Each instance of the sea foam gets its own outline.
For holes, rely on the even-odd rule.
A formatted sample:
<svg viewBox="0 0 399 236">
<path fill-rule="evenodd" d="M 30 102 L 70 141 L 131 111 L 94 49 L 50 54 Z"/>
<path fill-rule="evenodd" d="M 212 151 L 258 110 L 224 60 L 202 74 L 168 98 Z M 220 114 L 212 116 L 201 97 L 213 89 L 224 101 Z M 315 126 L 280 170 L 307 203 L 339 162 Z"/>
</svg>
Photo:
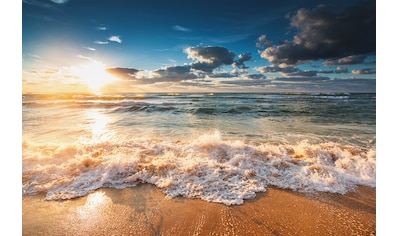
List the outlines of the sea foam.
<svg viewBox="0 0 399 236">
<path fill-rule="evenodd" d="M 161 139 L 145 137 L 121 141 L 103 141 L 96 143 L 86 143 L 78 142 L 65 145 L 47 143 L 42 144 L 25 139 L 23 143 L 23 195 L 45 193 L 47 200 L 69 199 L 84 196 L 97 189 L 106 187 L 119 188 L 133 187 L 141 183 L 149 183 L 155 185 L 168 196 L 173 197 L 181 196 L 229 205 L 242 204 L 244 200 L 254 198 L 257 192 L 265 192 L 268 186 L 303 192 L 321 191 L 344 194 L 359 185 L 375 187 L 376 171 L 376 154 L 375 147 L 368 148 L 341 144 L 333 142 L 313 143 L 304 140 L 296 144 L 256 143 L 250 143 L 243 140 L 225 140 L 219 130 L 185 139 Z"/>
</svg>

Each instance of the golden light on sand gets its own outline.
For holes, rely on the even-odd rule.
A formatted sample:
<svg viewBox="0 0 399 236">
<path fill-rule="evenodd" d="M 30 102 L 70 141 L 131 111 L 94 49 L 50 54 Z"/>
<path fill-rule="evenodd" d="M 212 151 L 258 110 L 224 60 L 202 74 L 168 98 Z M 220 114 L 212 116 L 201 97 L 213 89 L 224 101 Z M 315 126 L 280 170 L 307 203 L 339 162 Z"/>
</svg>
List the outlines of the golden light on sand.
<svg viewBox="0 0 399 236">
<path fill-rule="evenodd" d="M 89 225 L 95 223 L 101 216 L 102 211 L 103 211 L 105 206 L 106 206 L 112 202 L 109 198 L 105 196 L 105 193 L 100 191 L 101 192 L 96 192 L 92 193 L 88 196 L 85 204 L 77 209 L 77 211 L 79 218 L 84 219 L 86 223 L 86 225 Z"/>
<path fill-rule="evenodd" d="M 71 73 L 76 76 L 79 77 L 82 83 L 88 86 L 88 87 L 92 92 L 96 92 L 100 91 L 102 87 L 117 80 L 117 78 L 113 76 L 106 72 L 106 65 L 98 61 L 92 60 L 90 63 L 84 64 L 77 66 L 73 66 L 71 69 Z"/>
</svg>

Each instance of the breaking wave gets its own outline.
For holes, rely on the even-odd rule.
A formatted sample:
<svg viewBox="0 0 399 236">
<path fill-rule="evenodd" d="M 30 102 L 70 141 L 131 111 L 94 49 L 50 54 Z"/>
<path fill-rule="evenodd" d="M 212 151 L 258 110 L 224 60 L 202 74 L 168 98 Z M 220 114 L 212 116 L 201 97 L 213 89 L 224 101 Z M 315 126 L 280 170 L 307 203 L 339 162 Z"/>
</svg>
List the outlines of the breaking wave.
<svg viewBox="0 0 399 236">
<path fill-rule="evenodd" d="M 34 142 L 25 138 L 23 144 L 23 195 L 32 195 L 45 192 L 47 200 L 69 199 L 87 195 L 97 189 L 106 187 L 119 188 L 133 187 L 141 183 L 147 183 L 155 185 L 167 195 L 173 197 L 179 196 L 202 199 L 206 201 L 222 203 L 227 205 L 242 204 L 244 200 L 254 198 L 257 192 L 265 192 L 268 186 L 303 192 L 321 191 L 344 194 L 359 185 L 375 187 L 376 171 L 376 154 L 375 147 L 368 148 L 351 145 L 345 145 L 333 142 L 313 143 L 304 140 L 296 144 L 256 143 L 248 143 L 242 140 L 225 140 L 218 130 L 182 140 L 178 139 L 135 138 L 130 140 L 89 143 L 77 142 L 69 144 L 55 144 Z"/>
</svg>

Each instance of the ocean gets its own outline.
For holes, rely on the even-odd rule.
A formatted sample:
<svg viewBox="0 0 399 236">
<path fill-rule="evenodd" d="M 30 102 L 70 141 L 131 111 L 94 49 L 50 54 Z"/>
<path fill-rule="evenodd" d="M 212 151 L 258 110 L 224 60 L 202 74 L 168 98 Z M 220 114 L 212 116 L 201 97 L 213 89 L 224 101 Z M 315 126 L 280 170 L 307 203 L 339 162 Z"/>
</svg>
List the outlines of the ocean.
<svg viewBox="0 0 399 236">
<path fill-rule="evenodd" d="M 101 188 L 114 188 L 121 189 L 147 183 L 155 185 L 168 197 L 180 196 L 231 205 L 242 204 L 244 200 L 254 198 L 257 192 L 265 192 L 269 186 L 301 192 L 327 192 L 343 194 L 356 190 L 357 186 L 376 187 L 376 93 L 371 94 L 265 93 L 155 93 L 145 94 L 23 94 L 22 101 L 22 195 L 45 194 L 45 200 L 60 200 L 81 197 Z"/>
</svg>

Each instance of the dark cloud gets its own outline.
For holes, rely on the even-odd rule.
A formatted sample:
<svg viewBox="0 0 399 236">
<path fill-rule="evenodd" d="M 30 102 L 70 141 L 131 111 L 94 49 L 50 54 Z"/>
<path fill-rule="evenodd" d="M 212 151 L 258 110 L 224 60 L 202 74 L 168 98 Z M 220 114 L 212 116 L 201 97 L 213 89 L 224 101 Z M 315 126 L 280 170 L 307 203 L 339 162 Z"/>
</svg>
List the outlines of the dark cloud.
<svg viewBox="0 0 399 236">
<path fill-rule="evenodd" d="M 213 73 L 211 72 L 216 68 L 215 65 L 204 62 L 197 62 L 199 61 L 192 63 L 191 66 L 192 69 L 201 71 L 209 73 Z"/>
<path fill-rule="evenodd" d="M 181 74 L 186 74 L 190 72 L 191 66 L 172 66 L 170 67 L 166 67 L 162 69 L 155 70 L 154 73 L 156 73 L 160 75 L 161 76 L 172 76 L 172 77 L 177 75 L 178 76 L 183 75 Z"/>
<path fill-rule="evenodd" d="M 294 67 L 287 67 L 269 66 L 266 66 L 257 68 L 256 69 L 258 72 L 267 74 L 268 73 L 293 73 L 299 71 L 299 69 Z"/>
<path fill-rule="evenodd" d="M 262 80 L 267 79 L 265 78 L 267 77 L 262 74 L 250 74 L 243 77 L 250 80 Z"/>
<path fill-rule="evenodd" d="M 337 59 L 329 59 L 324 62 L 324 65 L 328 66 L 331 65 L 348 65 L 359 64 L 364 63 L 364 61 L 367 56 L 367 55 L 362 54 L 364 55 L 353 55 L 344 57 Z"/>
<path fill-rule="evenodd" d="M 365 74 L 374 74 L 376 73 L 376 69 L 374 68 L 366 68 L 368 69 L 364 69 L 352 70 L 352 74 L 358 74 L 356 75 Z"/>
<path fill-rule="evenodd" d="M 197 75 L 191 73 L 191 66 L 189 65 L 185 65 L 183 66 L 173 66 L 160 69 L 153 71 L 154 74 L 158 75 L 159 79 L 163 81 L 177 81 L 193 79 L 197 78 Z"/>
<path fill-rule="evenodd" d="M 201 46 L 197 47 L 191 47 L 184 49 L 187 54 L 189 58 L 196 60 L 192 64 L 192 68 L 197 70 L 201 70 L 206 72 L 210 72 L 214 69 L 220 66 L 225 65 L 231 65 L 234 61 L 235 54 L 227 49 L 223 47 L 214 46 L 210 46 L 204 47 Z"/>
<path fill-rule="evenodd" d="M 309 61 L 315 60 L 326 59 L 333 61 L 339 58 L 370 54 L 376 53 L 376 4 L 374 0 L 369 2 L 363 2 L 357 5 L 350 7 L 341 13 L 337 13 L 332 7 L 321 5 L 312 10 L 306 9 L 300 9 L 294 16 L 290 17 L 292 27 L 298 29 L 298 33 L 294 37 L 292 41 L 285 41 L 280 44 L 266 48 L 261 54 L 262 57 L 268 60 L 272 63 L 282 67 L 295 65 Z"/>
<path fill-rule="evenodd" d="M 252 57 L 250 53 L 244 53 L 246 54 L 242 54 L 238 55 L 238 60 L 233 62 L 232 65 L 233 68 L 247 69 L 250 68 L 243 63 L 250 60 L 251 60 Z"/>
<path fill-rule="evenodd" d="M 111 74 L 119 78 L 126 80 L 131 80 L 135 79 L 135 74 L 141 70 L 139 70 L 131 68 L 127 68 L 117 67 L 115 68 L 107 68 L 106 71 L 110 74 Z"/>
<path fill-rule="evenodd" d="M 306 70 L 304 71 L 299 69 L 295 67 L 287 67 L 269 66 L 266 66 L 262 67 L 256 68 L 257 71 L 264 74 L 278 73 L 287 78 L 290 80 L 301 79 L 299 80 L 304 80 L 304 78 L 310 78 L 308 79 L 317 78 L 327 78 L 325 77 L 320 77 L 320 74 L 324 74 L 343 73 L 348 73 L 348 68 L 338 67 L 334 70 Z"/>
</svg>

